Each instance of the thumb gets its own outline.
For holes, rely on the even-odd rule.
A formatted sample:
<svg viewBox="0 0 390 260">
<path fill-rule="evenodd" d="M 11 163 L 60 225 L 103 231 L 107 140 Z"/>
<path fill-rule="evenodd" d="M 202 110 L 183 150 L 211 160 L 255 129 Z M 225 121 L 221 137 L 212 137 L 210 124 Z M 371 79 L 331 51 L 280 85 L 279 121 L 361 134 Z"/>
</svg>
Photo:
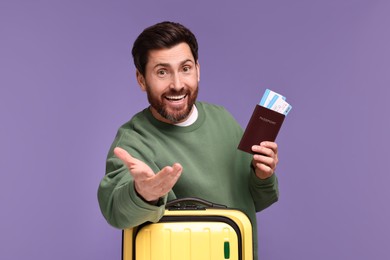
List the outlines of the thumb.
<svg viewBox="0 0 390 260">
<path fill-rule="evenodd" d="M 127 151 L 122 148 L 118 147 L 115 147 L 114 150 L 114 154 L 121 160 L 126 164 L 124 165 L 130 166 L 134 159 Z"/>
</svg>

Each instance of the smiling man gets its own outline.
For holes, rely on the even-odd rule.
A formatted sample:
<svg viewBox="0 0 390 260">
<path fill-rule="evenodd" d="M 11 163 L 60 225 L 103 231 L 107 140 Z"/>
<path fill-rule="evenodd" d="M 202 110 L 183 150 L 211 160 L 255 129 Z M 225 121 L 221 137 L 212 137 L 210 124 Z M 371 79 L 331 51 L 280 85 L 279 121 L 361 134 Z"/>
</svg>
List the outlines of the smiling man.
<svg viewBox="0 0 390 260">
<path fill-rule="evenodd" d="M 277 144 L 273 142 L 264 142 L 252 147 L 254 156 L 236 149 L 244 131 L 233 118 L 223 107 L 203 102 L 197 101 L 198 87 L 200 79 L 200 66 L 198 60 L 198 43 L 193 33 L 181 24 L 170 22 L 162 22 L 147 28 L 135 40 L 132 51 L 136 72 L 137 81 L 142 91 L 146 92 L 150 106 L 137 114 L 129 121 L 120 127 L 107 156 L 106 173 L 100 184 L 98 191 L 98 198 L 101 210 L 107 221 L 113 226 L 121 229 L 133 227 L 148 221 L 156 222 L 162 217 L 167 201 L 177 198 L 190 197 L 197 197 L 242 210 L 251 219 L 254 239 L 254 259 L 257 259 L 257 234 L 256 213 L 266 208 L 278 200 L 278 188 L 275 170 L 278 163 L 278 153 Z"/>
<path fill-rule="evenodd" d="M 147 92 L 148 100 L 151 106 L 150 108 L 152 113 L 155 118 L 163 122 L 176 124 L 186 119 L 194 110 L 194 104 L 197 98 L 199 77 L 200 73 L 199 68 L 199 64 L 195 60 L 187 43 L 180 43 L 168 49 L 150 50 L 148 57 L 148 61 L 145 70 L 150 73 L 141 74 L 137 69 L 137 79 L 142 90 Z"/>
</svg>

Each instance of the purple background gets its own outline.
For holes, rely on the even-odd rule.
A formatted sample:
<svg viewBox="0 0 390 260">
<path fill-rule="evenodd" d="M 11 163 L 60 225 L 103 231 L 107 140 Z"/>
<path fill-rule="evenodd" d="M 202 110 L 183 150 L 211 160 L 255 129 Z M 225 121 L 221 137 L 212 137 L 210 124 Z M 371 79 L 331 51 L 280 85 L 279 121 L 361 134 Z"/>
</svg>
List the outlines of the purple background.
<svg viewBox="0 0 390 260">
<path fill-rule="evenodd" d="M 34 1 L 2 0 L 0 6 L 0 112 L 1 185 L 0 259 L 120 259 L 121 233 L 108 225 L 100 214 L 96 193 L 99 182 L 104 174 L 106 154 L 118 127 L 148 103 L 136 84 L 130 52 L 132 42 L 144 27 L 163 20 L 179 21 L 188 26 L 197 35 L 200 45 L 201 82 L 199 99 L 225 106 L 244 127 L 266 87 L 286 95 L 293 108 L 279 135 L 280 161 L 278 171 L 281 193 L 280 202 L 258 214 L 260 259 L 276 260 L 295 259 L 307 260 L 338 259 L 390 259 L 389 147 L 390 49 L 390 1 L 384 0 L 219 1 L 116 1 L 102 0 Z"/>
</svg>

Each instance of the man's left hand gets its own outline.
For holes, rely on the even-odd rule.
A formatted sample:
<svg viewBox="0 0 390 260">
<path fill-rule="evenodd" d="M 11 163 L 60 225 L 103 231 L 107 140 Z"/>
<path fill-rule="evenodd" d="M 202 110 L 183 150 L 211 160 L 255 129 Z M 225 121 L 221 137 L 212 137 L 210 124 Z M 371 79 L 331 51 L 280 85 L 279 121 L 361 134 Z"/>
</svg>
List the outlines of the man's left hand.
<svg viewBox="0 0 390 260">
<path fill-rule="evenodd" d="M 252 150 L 255 154 L 253 156 L 252 164 L 255 170 L 256 176 L 261 179 L 265 179 L 270 177 L 274 174 L 276 167 L 278 163 L 278 145 L 274 142 L 270 142 L 266 141 L 261 143 L 257 145 L 252 146 Z"/>
</svg>

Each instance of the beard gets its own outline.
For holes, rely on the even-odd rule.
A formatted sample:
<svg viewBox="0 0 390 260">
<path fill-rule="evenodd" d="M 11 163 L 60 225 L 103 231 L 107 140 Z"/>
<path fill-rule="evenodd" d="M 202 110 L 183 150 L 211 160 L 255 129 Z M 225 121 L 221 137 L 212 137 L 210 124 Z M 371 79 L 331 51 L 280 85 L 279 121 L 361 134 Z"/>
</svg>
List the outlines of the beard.
<svg viewBox="0 0 390 260">
<path fill-rule="evenodd" d="M 183 89 L 179 91 L 173 90 L 164 93 L 159 97 L 154 96 L 152 93 L 151 87 L 147 85 L 146 87 L 147 97 L 150 104 L 152 108 L 153 108 L 157 111 L 159 115 L 173 124 L 178 123 L 184 120 L 189 116 L 196 101 L 198 93 L 198 86 L 196 86 L 195 90 L 192 92 L 187 89 Z M 170 101 L 166 100 L 166 96 L 179 96 L 181 95 L 186 95 L 187 102 L 182 106 L 178 107 L 169 105 Z"/>
</svg>

